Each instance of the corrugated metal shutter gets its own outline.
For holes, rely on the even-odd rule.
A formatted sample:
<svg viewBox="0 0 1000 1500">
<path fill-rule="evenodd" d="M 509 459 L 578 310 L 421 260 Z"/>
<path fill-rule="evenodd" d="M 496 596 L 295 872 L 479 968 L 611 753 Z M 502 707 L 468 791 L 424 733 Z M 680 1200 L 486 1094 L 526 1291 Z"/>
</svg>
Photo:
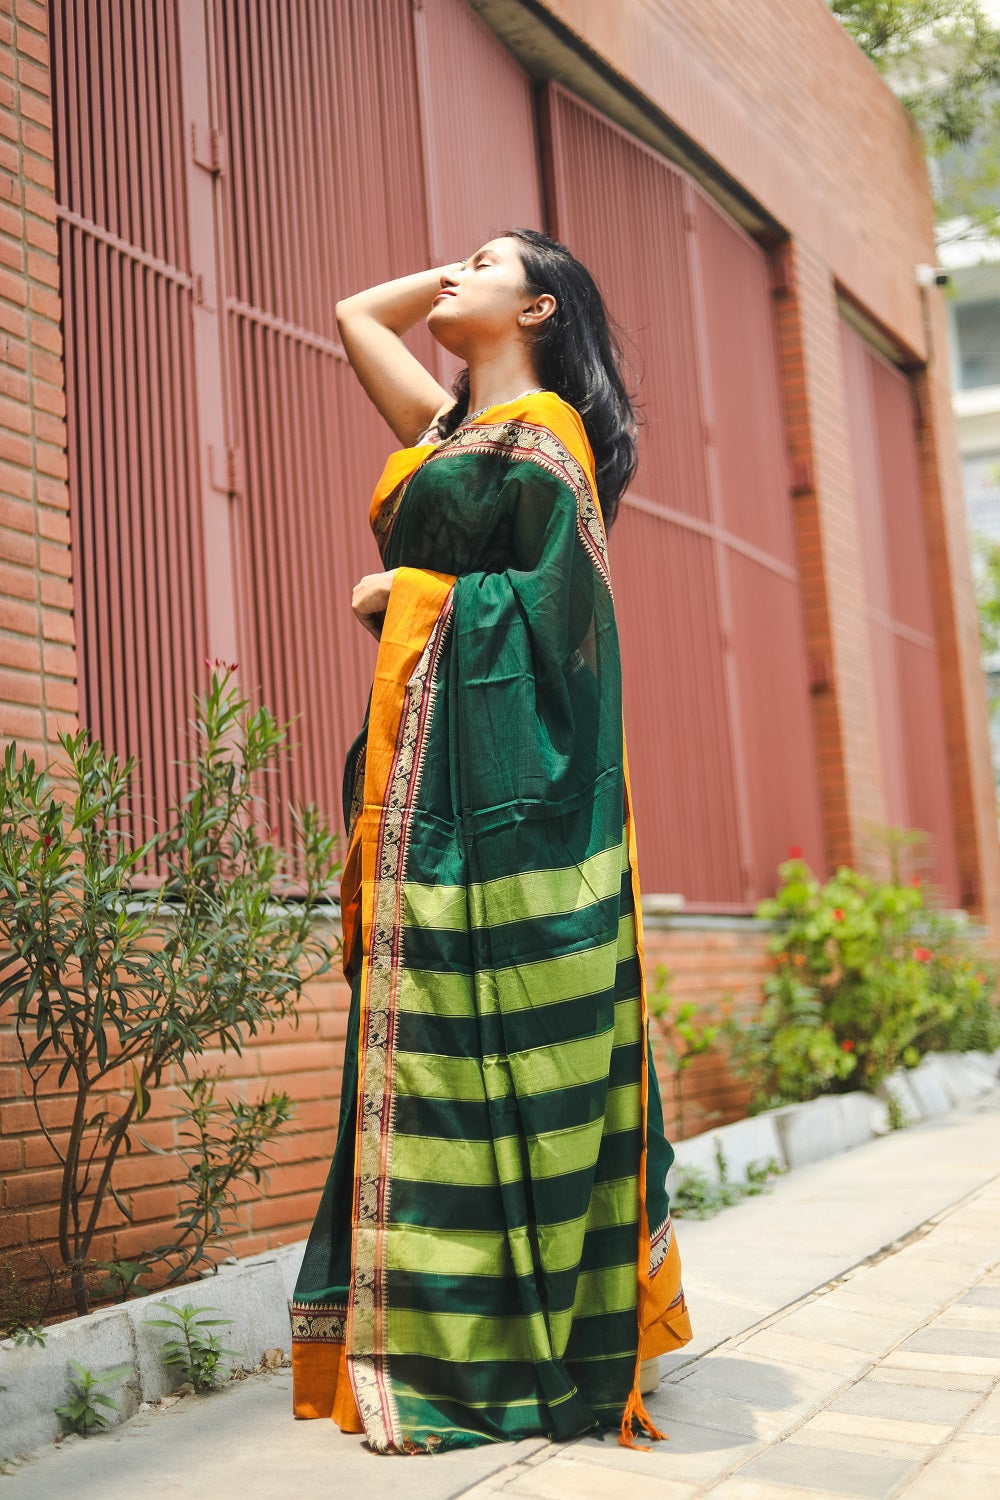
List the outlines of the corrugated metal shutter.
<svg viewBox="0 0 1000 1500">
<path fill-rule="evenodd" d="M 555 85 L 546 89 L 549 209 L 557 232 L 595 273 L 609 306 L 637 345 L 643 427 L 641 467 L 609 539 L 626 673 L 625 711 L 647 890 L 681 891 L 692 908 L 744 910 L 775 887 L 776 865 L 793 842 L 821 869 L 823 851 L 800 592 L 795 552 L 767 256 L 675 167 Z"/>
<path fill-rule="evenodd" d="M 239 658 L 241 683 L 293 727 L 294 756 L 263 788 L 266 820 L 291 839 L 287 802 L 313 797 L 339 824 L 343 756 L 361 721 L 377 648 L 349 609 L 353 583 L 381 566 L 368 521 L 369 495 L 394 438 L 363 393 L 339 345 L 334 308 L 339 296 L 447 257 L 465 256 L 495 229 L 542 219 L 531 82 L 463 0 L 375 0 L 270 0 L 244 7 L 211 0 L 148 1 L 90 11 L 69 3 L 52 31 L 59 183 L 83 717 L 115 750 L 140 754 L 147 773 L 148 815 L 159 820 L 183 792 L 179 759 L 190 754 L 191 694 L 206 681 L 205 654 Z M 497 130 L 507 137 L 506 171 L 499 176 L 483 165 Z M 409 342 L 431 366 L 440 352 L 422 327 Z M 425 171 L 430 183 L 434 249 L 429 242 Z M 425 66 L 423 99 L 418 99 L 418 40 Z M 442 87 L 441 55 L 455 86 Z"/>
<path fill-rule="evenodd" d="M 922 511 L 914 397 L 907 377 L 866 342 L 861 334 L 842 317 L 840 325 L 855 485 L 868 605 L 869 629 L 875 676 L 886 820 L 894 826 L 925 829 L 931 836 L 931 861 L 927 877 L 950 904 L 961 905 L 954 823 L 948 778 L 946 736 L 927 544 Z"/>
<path fill-rule="evenodd" d="M 269 819 L 289 838 L 284 809 L 287 799 L 315 798 L 339 824 L 343 754 L 360 726 L 377 647 L 349 608 L 354 583 L 382 567 L 367 519 L 371 490 L 394 439 L 363 393 L 339 345 L 334 309 L 337 298 L 428 263 L 412 32 L 407 0 L 359 6 L 344 0 L 272 0 L 255 6 L 213 6 L 218 113 L 227 151 L 222 213 L 229 441 L 241 454 L 246 486 L 237 510 L 241 675 L 283 720 L 299 715 L 292 737 L 297 747 L 286 774 L 269 789 Z M 430 357 L 430 338 L 423 330 L 413 342 L 425 360 Z"/>
<path fill-rule="evenodd" d="M 543 228 L 542 186 L 532 82 L 465 0 L 420 0 L 414 11 L 414 20 L 427 194 L 431 264 L 445 264 L 468 257 L 489 237 L 509 227 Z M 448 388 L 461 365 L 458 360 L 435 344 L 435 373 Z M 502 160 L 497 156 L 495 143 L 502 141 Z"/>
<path fill-rule="evenodd" d="M 207 648 L 201 497 L 193 391 L 196 362 L 192 326 L 193 286 L 189 245 L 180 90 L 181 58 L 175 9 L 150 2 L 92 7 L 69 3 L 50 10 L 57 211 L 60 237 L 69 467 L 81 720 L 120 754 L 140 757 L 146 801 L 133 809 L 132 834 L 137 841 L 150 833 L 150 821 L 184 793 L 184 772 L 178 761 L 193 752 L 188 729 L 192 691 L 205 675 L 201 664 Z"/>
</svg>

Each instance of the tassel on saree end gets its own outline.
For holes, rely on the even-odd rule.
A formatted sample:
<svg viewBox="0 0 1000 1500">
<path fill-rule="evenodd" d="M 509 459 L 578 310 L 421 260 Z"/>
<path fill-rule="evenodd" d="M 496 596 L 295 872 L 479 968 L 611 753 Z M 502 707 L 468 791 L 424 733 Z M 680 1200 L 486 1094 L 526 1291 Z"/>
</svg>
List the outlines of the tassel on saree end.
<svg viewBox="0 0 1000 1500">
<path fill-rule="evenodd" d="M 646 1409 L 636 1383 L 630 1394 L 623 1416 L 618 1441 L 621 1446 L 647 1452 L 651 1451 L 649 1445 L 637 1442 L 633 1429 L 633 1421 L 637 1421 L 646 1434 L 654 1440 L 669 1440 L 669 1436 L 655 1426 Z"/>
</svg>

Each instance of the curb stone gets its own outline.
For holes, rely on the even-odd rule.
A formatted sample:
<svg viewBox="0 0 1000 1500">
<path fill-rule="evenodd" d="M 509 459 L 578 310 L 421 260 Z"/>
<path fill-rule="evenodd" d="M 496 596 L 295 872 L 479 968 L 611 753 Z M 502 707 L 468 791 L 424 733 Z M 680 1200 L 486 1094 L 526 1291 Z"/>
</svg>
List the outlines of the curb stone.
<svg viewBox="0 0 1000 1500">
<path fill-rule="evenodd" d="M 178 1386 L 179 1374 L 166 1368 L 158 1352 L 172 1333 L 148 1325 L 149 1318 L 161 1316 L 163 1306 L 211 1307 L 233 1322 L 221 1331 L 224 1345 L 237 1351 L 237 1361 L 253 1368 L 269 1348 L 289 1349 L 289 1301 L 305 1242 L 222 1266 L 217 1273 L 175 1289 L 140 1298 L 47 1327 L 45 1346 L 16 1346 L 11 1338 L 0 1342 L 0 1463 L 22 1458 L 62 1436 L 62 1425 L 53 1408 L 66 1401 L 70 1383 L 69 1358 L 96 1373 L 122 1364 L 131 1372 L 107 1392 L 120 1404 L 117 1418 L 109 1413 L 111 1426 L 129 1420 L 143 1404 L 157 1404 Z"/>
<path fill-rule="evenodd" d="M 889 1130 L 888 1099 L 895 1099 L 908 1122 L 932 1118 L 979 1098 L 995 1087 L 1000 1071 L 1000 1049 L 995 1053 L 926 1053 L 917 1069 L 899 1069 L 882 1083 L 877 1094 L 856 1091 L 779 1107 L 674 1143 L 673 1174 L 692 1170 L 704 1173 L 716 1184 L 720 1181 L 718 1156 L 721 1152 L 729 1178 L 745 1173 L 750 1163 L 764 1163 L 773 1158 L 786 1169 L 807 1165 L 863 1144 Z"/>
</svg>

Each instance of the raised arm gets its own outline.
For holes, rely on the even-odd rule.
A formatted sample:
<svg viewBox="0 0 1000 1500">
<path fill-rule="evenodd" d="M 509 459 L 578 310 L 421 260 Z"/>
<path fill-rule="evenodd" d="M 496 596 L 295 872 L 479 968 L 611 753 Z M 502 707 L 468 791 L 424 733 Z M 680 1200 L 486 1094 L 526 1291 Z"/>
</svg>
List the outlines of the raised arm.
<svg viewBox="0 0 1000 1500">
<path fill-rule="evenodd" d="M 351 364 L 370 399 L 403 445 L 411 446 L 439 413 L 451 405 L 453 398 L 402 342 L 402 335 L 426 316 L 441 285 L 442 273 L 458 267 L 440 267 L 388 281 L 341 300 L 336 305 L 336 314 L 343 345 Z"/>
</svg>

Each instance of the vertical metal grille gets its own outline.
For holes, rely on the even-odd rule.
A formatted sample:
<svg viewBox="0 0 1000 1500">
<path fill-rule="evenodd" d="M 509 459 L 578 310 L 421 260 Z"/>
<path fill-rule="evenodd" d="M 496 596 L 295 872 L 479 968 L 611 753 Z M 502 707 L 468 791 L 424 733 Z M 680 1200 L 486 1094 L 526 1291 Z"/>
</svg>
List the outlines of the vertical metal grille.
<svg viewBox="0 0 1000 1500">
<path fill-rule="evenodd" d="M 133 820 L 136 840 L 149 834 L 147 820 L 181 797 L 185 781 L 178 760 L 190 754 L 190 702 L 206 647 L 199 488 L 191 394 L 194 376 L 190 322 L 191 283 L 185 203 L 179 48 L 173 8 L 150 1 L 93 6 L 69 2 L 52 8 L 51 47 L 66 377 L 68 442 L 82 720 L 111 748 L 140 757 L 146 801 Z"/>
<path fill-rule="evenodd" d="M 413 13 L 421 112 L 431 264 L 444 264 L 467 257 L 488 238 L 508 227 L 544 228 L 541 171 L 531 80 L 465 0 L 418 0 Z M 436 344 L 433 351 L 436 377 L 449 389 L 462 363 Z M 503 142 L 500 154 L 492 143 Z"/>
<path fill-rule="evenodd" d="M 238 504 L 236 531 L 241 600 L 241 676 L 283 720 L 298 716 L 292 738 L 297 747 L 284 777 L 270 786 L 269 819 L 289 838 L 286 803 L 312 797 L 339 822 L 342 764 L 347 746 L 359 729 L 374 666 L 375 644 L 350 612 L 351 590 L 362 574 L 382 568 L 367 519 L 370 493 L 393 439 L 359 387 L 338 342 L 334 305 L 340 296 L 427 264 L 420 135 L 409 6 L 402 0 L 360 5 L 343 0 L 273 0 L 253 5 L 213 4 L 218 113 L 228 161 L 223 180 L 224 331 L 230 403 L 230 441 L 242 456 L 246 488 Z M 423 333 L 412 341 L 424 359 L 429 357 L 429 338 Z"/>
<path fill-rule="evenodd" d="M 609 538 L 625 672 L 625 711 L 648 889 L 682 891 L 690 907 L 743 910 L 774 888 L 777 864 L 794 842 L 821 868 L 823 852 L 799 581 L 797 574 L 775 339 L 766 255 L 669 163 L 554 85 L 547 88 L 549 206 L 559 234 L 593 271 L 635 351 L 642 425 L 640 470 Z"/>
<path fill-rule="evenodd" d="M 962 904 L 947 765 L 947 747 L 926 535 L 923 521 L 914 402 L 908 378 L 868 344 L 854 327 L 841 318 L 840 326 L 856 497 L 863 550 L 871 646 L 874 664 L 886 817 L 894 826 L 925 829 L 931 837 L 929 879 L 948 903 Z"/>
</svg>

